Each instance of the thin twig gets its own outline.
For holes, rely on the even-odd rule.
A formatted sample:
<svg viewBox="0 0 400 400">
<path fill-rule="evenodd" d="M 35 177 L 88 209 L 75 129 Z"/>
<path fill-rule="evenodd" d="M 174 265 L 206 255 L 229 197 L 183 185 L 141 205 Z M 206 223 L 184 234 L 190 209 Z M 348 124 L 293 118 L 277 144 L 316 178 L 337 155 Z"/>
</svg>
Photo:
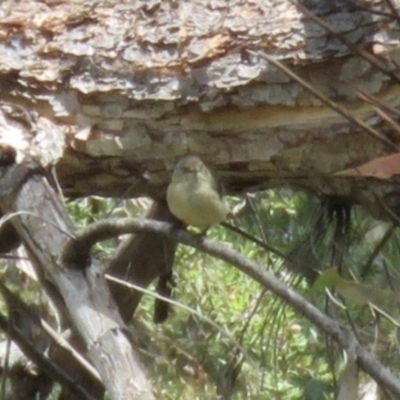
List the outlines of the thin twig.
<svg viewBox="0 0 400 400">
<path fill-rule="evenodd" d="M 338 322 L 325 314 L 297 292 L 276 277 L 256 262 L 244 256 L 237 251 L 225 245 L 201 236 L 195 235 L 183 230 L 174 229 L 170 224 L 139 218 L 126 218 L 120 219 L 102 220 L 89 226 L 77 233 L 76 239 L 67 243 L 65 247 L 68 257 L 71 257 L 71 253 L 76 249 L 82 253 L 84 246 L 88 246 L 85 251 L 89 254 L 91 246 L 95 244 L 97 240 L 109 238 L 121 234 L 139 232 L 156 232 L 179 242 L 196 248 L 220 259 L 237 268 L 258 282 L 264 287 L 272 292 L 318 327 L 340 345 L 345 351 L 354 351 L 359 366 L 381 385 L 400 397 L 400 381 L 368 351 L 359 343 L 353 333 L 344 327 Z"/>
<path fill-rule="evenodd" d="M 40 370 L 52 377 L 68 388 L 68 390 L 78 398 L 82 399 L 95 400 L 93 396 L 80 386 L 79 386 L 56 365 L 40 353 L 31 342 L 26 339 L 24 335 L 17 328 L 12 325 L 4 315 L 0 313 L 0 329 L 6 332 L 9 330 L 11 339 L 14 341 L 27 357 L 31 360 L 38 366 Z"/>
<path fill-rule="evenodd" d="M 159 294 L 154 291 L 146 289 L 138 285 L 131 283 L 127 282 L 109 274 L 105 274 L 107 280 L 115 282 L 123 286 L 136 290 L 153 297 L 156 299 L 162 300 L 168 303 L 187 311 L 205 321 L 212 326 L 219 332 L 230 340 L 238 350 L 248 358 L 249 356 L 247 352 L 235 338 L 225 329 L 206 316 L 192 308 L 166 297 Z"/>
<path fill-rule="evenodd" d="M 277 60 L 263 52 L 257 52 L 252 50 L 248 50 L 249 53 L 257 57 L 263 58 L 278 68 L 310 92 L 324 104 L 332 109 L 352 124 L 360 128 L 371 136 L 385 144 L 391 149 L 398 151 L 399 147 L 386 137 L 363 121 L 353 115 L 343 107 L 333 101 L 316 89 L 309 83 L 304 80 L 278 60 Z"/>
<path fill-rule="evenodd" d="M 355 53 L 359 55 L 370 63 L 382 72 L 394 80 L 395 82 L 400 83 L 400 80 L 398 76 L 387 68 L 378 58 L 374 56 L 370 53 L 362 49 L 349 39 L 343 34 L 335 29 L 328 23 L 321 18 L 316 15 L 306 7 L 302 4 L 296 1 L 290 0 L 292 4 L 293 4 L 313 21 L 322 27 L 333 36 L 337 38 L 341 41 L 351 50 Z"/>
</svg>

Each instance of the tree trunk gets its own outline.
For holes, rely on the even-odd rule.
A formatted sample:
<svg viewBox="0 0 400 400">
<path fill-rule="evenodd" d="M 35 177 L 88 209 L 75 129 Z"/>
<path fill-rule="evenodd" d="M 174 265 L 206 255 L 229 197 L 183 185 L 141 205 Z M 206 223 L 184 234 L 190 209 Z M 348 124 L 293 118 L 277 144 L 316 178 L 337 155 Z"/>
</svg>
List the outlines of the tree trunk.
<svg viewBox="0 0 400 400">
<path fill-rule="evenodd" d="M 72 255 L 72 260 L 62 256 L 65 243 L 74 237 L 73 227 L 58 197 L 45 173 L 33 163 L 33 165 L 3 167 L 0 182 L 0 208 L 19 218 L 13 218 L 13 223 L 23 242 L 35 262 L 44 280 L 49 279 L 56 285 L 63 298 L 76 327 L 84 340 L 88 354 L 101 375 L 103 382 L 113 399 L 154 400 L 149 383 L 146 378 L 138 357 L 132 349 L 131 341 L 126 333 L 126 329 L 111 298 L 105 279 L 99 268 L 97 260 L 93 258 L 77 259 Z"/>
<path fill-rule="evenodd" d="M 334 173 L 396 150 L 399 134 L 384 114 L 393 117 L 387 107 L 396 108 L 400 101 L 397 71 L 399 37 L 398 0 L 329 1 L 303 1 L 297 4 L 289 0 L 215 2 L 211 1 L 122 1 L 74 2 L 30 0 L 18 3 L 11 0 L 2 3 L 0 24 L 2 61 L 0 65 L 0 83 L 3 102 L 13 102 L 57 126 L 65 142 L 56 158 L 58 176 L 65 194 L 73 196 L 95 194 L 110 196 L 134 196 L 143 194 L 162 197 L 176 158 L 186 153 L 197 153 L 218 170 L 229 191 L 281 185 L 289 183 L 330 194 L 337 193 L 367 204 L 373 202 L 360 179 L 333 177 Z M 350 115 L 341 115 L 271 62 L 268 57 L 281 62 Z M 387 140 L 382 140 L 363 129 L 363 123 L 379 131 Z M 328 27 L 307 13 L 307 9 L 322 19 Z M 14 143 L 24 152 L 24 143 Z M 9 142 L 4 132 L 2 141 Z"/>
</svg>

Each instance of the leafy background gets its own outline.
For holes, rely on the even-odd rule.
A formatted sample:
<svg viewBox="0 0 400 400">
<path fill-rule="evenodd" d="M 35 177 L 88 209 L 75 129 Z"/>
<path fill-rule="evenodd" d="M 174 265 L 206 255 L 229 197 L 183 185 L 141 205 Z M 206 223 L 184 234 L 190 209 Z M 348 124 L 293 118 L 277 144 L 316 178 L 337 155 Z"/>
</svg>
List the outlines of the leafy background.
<svg viewBox="0 0 400 400">
<path fill-rule="evenodd" d="M 153 324 L 154 297 L 144 295 L 130 328 L 160 399 L 274 399 L 301 400 L 333 399 L 339 390 L 346 363 L 346 355 L 309 322 L 236 268 L 187 246 L 180 245 L 176 254 L 174 300 L 173 313 L 163 325 Z M 305 295 L 309 300 L 353 330 L 361 342 L 394 370 L 400 367 L 398 357 L 398 300 L 395 294 L 399 278 L 398 267 L 399 252 L 398 233 L 393 229 L 391 235 L 385 235 L 391 228 L 390 223 L 373 220 L 361 207 L 352 207 L 351 219 L 348 214 L 349 204 L 322 200 L 308 193 L 283 189 L 267 191 L 247 197 L 246 201 L 230 197 L 231 206 L 239 211 L 231 223 L 262 241 L 275 251 L 268 251 L 234 231 L 221 226 L 211 228 L 206 236 L 229 245 L 259 263 Z M 79 227 L 108 216 L 141 215 L 148 205 L 148 200 L 113 201 L 95 197 L 67 203 Z M 28 302 L 46 309 L 47 305 L 37 286 L 9 261 L 3 268 L 3 277 L 13 284 Z M 119 243 L 115 238 L 96 247 L 97 254 L 106 259 Z M 360 387 L 371 384 L 367 376 L 361 376 Z"/>
</svg>

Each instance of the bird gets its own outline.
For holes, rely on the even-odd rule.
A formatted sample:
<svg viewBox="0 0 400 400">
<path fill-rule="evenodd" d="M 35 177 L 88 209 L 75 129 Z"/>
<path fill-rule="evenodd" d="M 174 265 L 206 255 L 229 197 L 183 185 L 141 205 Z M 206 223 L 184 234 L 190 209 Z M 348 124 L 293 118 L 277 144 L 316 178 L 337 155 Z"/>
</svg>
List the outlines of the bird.
<svg viewBox="0 0 400 400">
<path fill-rule="evenodd" d="M 229 209 L 222 197 L 218 185 L 211 172 L 199 157 L 194 155 L 188 155 L 179 160 L 175 166 L 170 183 L 167 189 L 167 204 L 170 211 L 176 218 L 185 224 L 199 228 L 205 232 L 210 226 L 218 224 L 224 221 L 227 217 L 229 213 Z"/>
</svg>

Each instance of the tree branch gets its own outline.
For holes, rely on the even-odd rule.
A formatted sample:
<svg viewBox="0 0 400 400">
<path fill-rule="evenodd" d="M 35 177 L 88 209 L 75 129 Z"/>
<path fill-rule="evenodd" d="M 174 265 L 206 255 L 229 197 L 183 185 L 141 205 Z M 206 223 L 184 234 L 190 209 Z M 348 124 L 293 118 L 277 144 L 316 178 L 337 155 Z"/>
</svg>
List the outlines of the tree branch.
<svg viewBox="0 0 400 400">
<path fill-rule="evenodd" d="M 357 341 L 355 335 L 335 320 L 327 316 L 304 297 L 281 281 L 257 263 L 244 256 L 237 251 L 223 244 L 201 236 L 197 236 L 183 230 L 179 230 L 168 224 L 141 218 L 124 218 L 122 219 L 108 219 L 92 224 L 79 232 L 74 239 L 66 244 L 64 257 L 68 258 L 75 254 L 79 254 L 85 257 L 89 255 L 90 247 L 100 240 L 123 234 L 137 232 L 156 232 L 184 244 L 194 247 L 226 262 L 236 267 L 275 294 L 286 303 L 309 320 L 335 341 L 345 350 L 354 355 L 359 366 L 381 385 L 396 395 L 400 397 L 400 381 L 368 351 Z"/>
<path fill-rule="evenodd" d="M 89 363 L 73 349 L 66 340 L 51 329 L 40 317 L 34 309 L 23 302 L 18 295 L 14 294 L 0 281 L 0 291 L 9 309 L 8 323 L 5 324 L 6 318 L 0 314 L 0 327 L 5 333 L 9 333 L 11 338 L 22 350 L 29 359 L 34 362 L 41 372 L 45 374 L 50 378 L 57 381 L 69 392 L 82 399 L 95 399 L 104 392 L 104 388 L 97 373 Z M 42 353 L 51 349 L 48 358 Z"/>
<path fill-rule="evenodd" d="M 151 388 L 138 357 L 132 348 L 131 342 L 126 333 L 126 328 L 113 301 L 105 279 L 96 260 L 89 260 L 92 267 L 86 270 L 72 269 L 59 258 L 65 243 L 73 237 L 74 227 L 66 212 L 59 196 L 48 181 L 44 171 L 38 170 L 31 171 L 25 164 L 1 169 L 2 177 L 0 181 L 0 207 L 5 213 L 17 213 L 11 221 L 35 262 L 35 266 L 44 269 L 37 274 L 52 280 L 60 292 L 68 308 L 72 320 L 85 342 L 90 357 L 102 378 L 104 384 L 113 399 L 155 400 Z M 7 177 L 7 181 L 2 185 L 2 179 Z M 19 179 L 12 179 L 14 174 Z"/>
<path fill-rule="evenodd" d="M 159 279 L 157 292 L 164 295 L 168 295 L 169 278 L 172 273 L 175 252 L 177 244 L 176 242 L 153 232 L 132 235 L 123 242 L 118 248 L 107 269 L 107 273 L 111 275 L 144 288 L 157 278 Z M 125 322 L 129 322 L 142 296 L 142 292 L 133 289 L 110 281 L 110 290 L 118 306 L 121 315 Z M 172 223 L 176 220 L 169 211 L 166 204 L 160 201 L 154 201 L 152 205 L 146 214 L 146 218 Z M 167 318 L 169 310 L 168 303 L 156 298 L 155 302 L 154 321 L 158 323 L 162 322 Z"/>
</svg>

